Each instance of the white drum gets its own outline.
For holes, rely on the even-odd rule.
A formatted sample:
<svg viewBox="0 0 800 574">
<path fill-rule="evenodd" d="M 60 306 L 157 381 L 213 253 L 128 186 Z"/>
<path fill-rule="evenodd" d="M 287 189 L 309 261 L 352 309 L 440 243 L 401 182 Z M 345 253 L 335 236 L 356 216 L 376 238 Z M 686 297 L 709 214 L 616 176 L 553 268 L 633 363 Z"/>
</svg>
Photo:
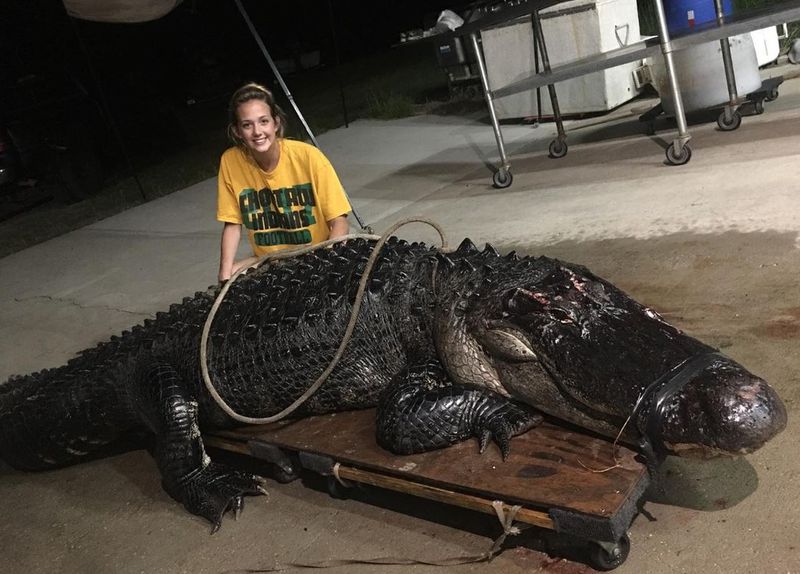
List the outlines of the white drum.
<svg viewBox="0 0 800 574">
<path fill-rule="evenodd" d="M 681 92 L 683 104 L 686 112 L 721 106 L 729 101 L 729 97 L 722 56 L 722 51 L 719 40 L 691 47 L 673 53 L 676 73 Z M 760 88 L 761 80 L 755 49 L 751 35 L 747 33 L 729 38 L 738 96 L 742 97 Z M 648 60 L 652 73 L 654 86 L 660 95 L 665 114 L 674 114 L 674 104 L 663 58 L 659 55 Z"/>
</svg>

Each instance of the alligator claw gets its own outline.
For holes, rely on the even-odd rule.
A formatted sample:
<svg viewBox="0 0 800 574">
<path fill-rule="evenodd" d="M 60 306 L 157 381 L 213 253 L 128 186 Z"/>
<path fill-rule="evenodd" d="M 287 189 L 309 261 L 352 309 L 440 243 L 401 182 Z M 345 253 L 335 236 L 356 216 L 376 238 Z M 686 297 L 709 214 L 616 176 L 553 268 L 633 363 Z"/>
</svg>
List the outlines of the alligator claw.
<svg viewBox="0 0 800 574">
<path fill-rule="evenodd" d="M 238 495 L 231 503 L 230 508 L 234 513 L 234 518 L 237 522 L 243 510 L 244 504 L 244 499 L 242 495 Z"/>
<path fill-rule="evenodd" d="M 511 438 L 527 431 L 542 422 L 544 417 L 525 406 L 509 402 L 487 416 L 483 422 L 479 439 L 479 451 L 483 454 L 491 439 L 497 444 L 501 452 L 502 458 L 505 462 L 510 452 Z"/>
<path fill-rule="evenodd" d="M 484 429 L 481 434 L 479 440 L 479 453 L 483 454 L 490 441 L 492 437 L 492 431 L 488 429 Z"/>
<path fill-rule="evenodd" d="M 264 479 L 255 475 L 231 469 L 211 462 L 208 466 L 184 478 L 178 487 L 167 490 L 184 505 L 187 510 L 208 520 L 212 525 L 211 535 L 217 532 L 221 526 L 224 515 L 229 511 L 233 511 L 234 517 L 238 519 L 244 507 L 244 496 L 266 494 L 263 487 Z"/>
</svg>

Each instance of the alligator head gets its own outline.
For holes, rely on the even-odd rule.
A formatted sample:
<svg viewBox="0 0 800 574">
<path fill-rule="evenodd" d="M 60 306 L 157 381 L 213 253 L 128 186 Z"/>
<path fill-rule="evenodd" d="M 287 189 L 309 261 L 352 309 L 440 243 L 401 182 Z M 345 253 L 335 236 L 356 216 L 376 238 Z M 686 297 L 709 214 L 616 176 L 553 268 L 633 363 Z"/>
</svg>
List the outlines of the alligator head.
<svg viewBox="0 0 800 574">
<path fill-rule="evenodd" d="M 549 414 L 612 437 L 625 425 L 624 441 L 635 443 L 645 438 L 659 450 L 682 456 L 738 455 L 752 452 L 780 432 L 786 425 L 786 409 L 773 388 L 739 364 L 670 325 L 656 313 L 582 267 L 544 258 L 527 258 L 511 263 L 501 271 L 488 269 L 482 284 L 467 292 L 448 311 L 448 329 L 441 329 L 436 341 L 445 365 L 456 380 L 488 387 L 528 403 Z"/>
</svg>

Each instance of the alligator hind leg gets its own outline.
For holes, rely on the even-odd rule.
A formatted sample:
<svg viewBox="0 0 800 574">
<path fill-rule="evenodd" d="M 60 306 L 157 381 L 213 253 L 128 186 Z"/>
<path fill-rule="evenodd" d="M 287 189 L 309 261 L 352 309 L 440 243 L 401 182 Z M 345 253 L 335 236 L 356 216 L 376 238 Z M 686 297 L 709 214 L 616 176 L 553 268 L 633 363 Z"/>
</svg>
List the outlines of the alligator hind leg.
<svg viewBox="0 0 800 574">
<path fill-rule="evenodd" d="M 435 361 L 411 368 L 399 375 L 381 399 L 377 415 L 377 440 L 382 447 L 399 454 L 418 453 L 445 447 L 472 437 L 478 437 L 482 454 L 491 439 L 498 444 L 504 459 L 508 456 L 511 438 L 528 430 L 541 422 L 542 416 L 527 406 L 510 400 L 498 394 L 481 388 L 447 382 L 443 368 Z"/>
<path fill-rule="evenodd" d="M 198 424 L 197 402 L 191 396 L 179 375 L 170 364 L 162 362 L 151 362 L 136 375 L 134 382 L 134 404 L 156 437 L 155 459 L 162 476 L 162 484 L 165 490 L 191 512 L 207 519 L 212 523 L 214 533 L 220 526 L 224 514 L 231 509 L 237 516 L 243 507 L 243 496 L 263 493 L 263 479 L 255 475 L 233 470 L 211 461 L 205 452 Z"/>
</svg>

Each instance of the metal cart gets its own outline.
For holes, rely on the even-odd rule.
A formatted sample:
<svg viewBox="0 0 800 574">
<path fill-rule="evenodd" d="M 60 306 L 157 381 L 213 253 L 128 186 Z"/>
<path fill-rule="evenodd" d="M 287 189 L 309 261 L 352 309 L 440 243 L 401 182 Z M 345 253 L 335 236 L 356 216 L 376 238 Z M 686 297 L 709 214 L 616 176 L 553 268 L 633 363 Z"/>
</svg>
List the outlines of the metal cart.
<svg viewBox="0 0 800 574">
<path fill-rule="evenodd" d="M 690 137 L 672 56 L 673 52 L 694 45 L 720 40 L 723 48 L 723 59 L 730 98 L 718 121 L 722 129 L 728 129 L 742 118 L 738 111 L 741 102 L 737 94 L 727 37 L 791 21 L 800 20 L 800 5 L 795 1 L 785 2 L 731 17 L 723 17 L 719 0 L 707 0 L 716 2 L 718 18 L 716 23 L 696 29 L 688 34 L 671 38 L 666 23 L 663 0 L 654 0 L 659 32 L 658 37 L 554 67 L 550 67 L 538 12 L 565 0 L 527 0 L 508 5 L 494 12 L 490 12 L 446 35 L 468 36 L 477 63 L 484 94 L 497 144 L 500 160 L 492 179 L 495 188 L 507 188 L 512 184 L 513 178 L 494 104 L 494 99 L 546 86 L 549 92 L 558 134 L 550 145 L 550 156 L 556 158 L 566 156 L 567 144 L 554 84 L 561 81 L 646 58 L 661 53 L 664 59 L 674 104 L 678 133 L 666 150 L 666 161 L 672 165 L 683 165 L 691 159 Z M 542 71 L 502 87 L 489 87 L 485 60 L 478 37 L 481 30 L 528 15 L 530 16 L 542 63 Z"/>
</svg>

